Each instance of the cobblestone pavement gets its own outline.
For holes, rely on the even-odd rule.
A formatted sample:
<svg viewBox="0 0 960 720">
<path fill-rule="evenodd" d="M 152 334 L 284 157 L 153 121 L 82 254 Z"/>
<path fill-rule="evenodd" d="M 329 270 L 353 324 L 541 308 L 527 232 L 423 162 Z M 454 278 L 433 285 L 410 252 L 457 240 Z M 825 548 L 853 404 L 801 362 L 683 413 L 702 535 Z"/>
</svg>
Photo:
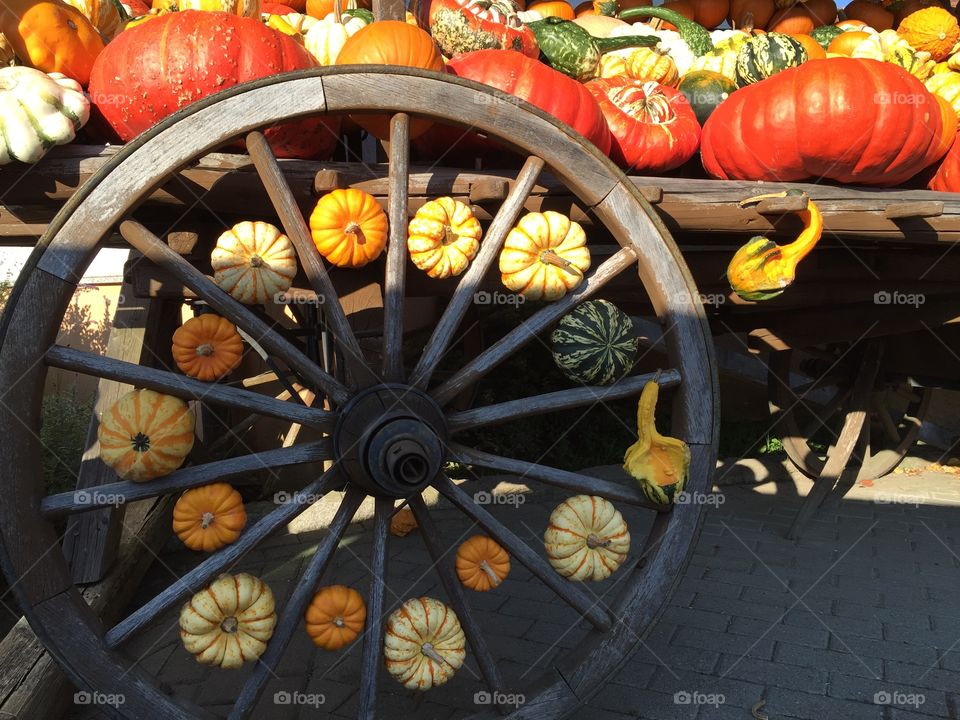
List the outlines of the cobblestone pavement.
<svg viewBox="0 0 960 720">
<path fill-rule="evenodd" d="M 911 471 L 925 462 L 910 458 L 906 471 L 884 477 L 823 508 L 797 542 L 784 537 L 810 481 L 790 477 L 780 465 L 750 462 L 717 472 L 721 485 L 688 568 L 666 612 L 636 653 L 576 715 L 577 720 L 787 718 L 826 720 L 960 718 L 960 476 L 949 472 Z M 584 636 L 576 615 L 516 562 L 508 579 L 496 592 L 469 595 L 509 687 L 519 691 Z M 315 649 L 302 630 L 296 634 L 254 716 L 261 719 L 355 717 L 360 645 L 335 654 Z M 175 612 L 170 614 L 125 649 L 140 665 L 189 700 L 225 716 L 248 671 L 216 671 L 199 666 L 179 645 Z M 282 603 L 322 535 L 332 507 L 314 507 L 284 533 L 244 558 L 236 568 L 262 576 Z M 476 665 L 468 655 L 467 664 L 451 683 L 421 696 L 406 692 L 386 675 L 382 676 L 381 717 L 432 720 L 466 717 L 477 708 L 474 694 L 482 690 Z M 418 595 L 444 596 L 417 534 L 391 540 L 388 605 Z M 542 553 L 541 537 L 550 510 L 563 494 L 542 490 L 515 496 L 523 487 L 500 483 L 501 499 L 522 497 L 523 502 L 496 504 L 491 511 Z M 370 534 L 369 507 L 365 519 L 352 525 L 324 580 L 366 589 Z M 197 562 L 197 556 L 171 546 L 138 591 L 135 608 Z M 433 508 L 450 549 L 474 531 L 455 510 L 441 504 Z M 650 514 L 622 509 L 634 535 L 641 538 Z M 97 717 L 95 709 L 78 706 L 72 720 Z M 615 578 L 591 587 L 601 597 L 613 587 Z"/>
</svg>

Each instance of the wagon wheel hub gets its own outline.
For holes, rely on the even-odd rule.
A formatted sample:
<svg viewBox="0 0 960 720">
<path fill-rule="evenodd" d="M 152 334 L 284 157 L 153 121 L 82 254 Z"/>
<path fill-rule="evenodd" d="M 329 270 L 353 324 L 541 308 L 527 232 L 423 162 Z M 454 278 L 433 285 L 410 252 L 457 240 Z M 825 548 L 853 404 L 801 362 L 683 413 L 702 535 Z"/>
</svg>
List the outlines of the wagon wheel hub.
<svg viewBox="0 0 960 720">
<path fill-rule="evenodd" d="M 408 386 L 397 384 L 383 384 L 366 389 L 350 400 L 341 412 L 334 434 L 334 453 L 348 479 L 373 494 L 391 497 L 407 497 L 421 490 L 438 476 L 444 456 L 443 448 L 447 433 L 443 414 L 439 406 L 426 394 Z"/>
</svg>

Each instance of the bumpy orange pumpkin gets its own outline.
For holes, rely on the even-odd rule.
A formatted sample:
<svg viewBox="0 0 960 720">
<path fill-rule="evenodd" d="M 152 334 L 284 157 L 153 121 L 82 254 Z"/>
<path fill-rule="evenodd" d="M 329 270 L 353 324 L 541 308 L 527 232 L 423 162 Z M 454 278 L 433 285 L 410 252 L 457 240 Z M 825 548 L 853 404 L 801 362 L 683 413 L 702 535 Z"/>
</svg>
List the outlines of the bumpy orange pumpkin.
<svg viewBox="0 0 960 720">
<path fill-rule="evenodd" d="M 366 608 L 362 596 L 352 588 L 341 585 L 323 587 L 314 597 L 305 614 L 306 630 L 312 641 L 319 647 L 332 651 L 338 650 L 352 642 L 357 638 L 364 628 L 366 616 Z"/>
<path fill-rule="evenodd" d="M 431 277 L 439 279 L 460 275 L 474 258 L 479 248 L 479 240 L 482 232 L 480 223 L 466 204 L 448 197 L 442 197 L 424 204 L 409 223 L 407 245 L 413 263 Z"/>
<path fill-rule="evenodd" d="M 246 524 L 247 518 L 242 498 L 239 492 L 226 483 L 215 483 L 185 491 L 178 500 L 173 511 L 173 530 L 183 543 L 192 550 L 208 552 L 218 549 L 235 541 L 239 536 Z"/>
<path fill-rule="evenodd" d="M 957 20 L 948 10 L 938 7 L 930 7 L 915 12 L 903 19 L 896 31 L 916 50 L 929 52 L 933 60 L 940 61 L 947 58 L 960 38 L 960 27 Z"/>
<path fill-rule="evenodd" d="M 98 431 L 99 451 L 101 460 L 113 469 L 122 479 L 137 482 L 144 482 L 166 474 L 178 468 L 192 448 L 194 440 L 195 418 L 184 400 L 147 389 L 138 389 L 124 395 L 102 415 Z"/>
<path fill-rule="evenodd" d="M 244 350 L 242 339 L 233 323 L 210 312 L 190 319 L 174 332 L 172 354 L 177 365 L 186 375 L 205 381 L 217 380 L 227 374 L 239 364 Z"/>
<path fill-rule="evenodd" d="M 480 592 L 486 592 L 498 586 L 508 574 L 510 570 L 510 556 L 503 547 L 487 536 L 475 535 L 460 545 L 456 558 L 456 570 L 461 583 L 468 588 Z"/>
<path fill-rule="evenodd" d="M 319 252 L 330 262 L 340 267 L 360 267 L 376 259 L 382 253 L 387 241 L 387 217 L 373 196 L 359 189 L 350 188 L 335 190 L 325 195 L 318 201 L 310 218 L 310 227 L 313 240 Z"/>
<path fill-rule="evenodd" d="M 499 264 L 503 283 L 507 288 L 532 300 L 556 300 L 578 286 L 583 280 L 585 271 L 590 267 L 590 253 L 586 245 L 586 236 L 581 226 L 566 216 L 553 211 L 547 211 L 543 213 L 534 212 L 526 214 L 510 232 L 507 237 L 500 255 Z"/>
<path fill-rule="evenodd" d="M 38 3 L 27 0 L 10 0 L 0 5 L 0 30 L 7 38 L 21 62 L 44 72 L 59 72 L 87 86 L 94 61 L 104 47 L 104 42 L 96 28 L 81 11 L 59 0 L 44 0 Z"/>
</svg>

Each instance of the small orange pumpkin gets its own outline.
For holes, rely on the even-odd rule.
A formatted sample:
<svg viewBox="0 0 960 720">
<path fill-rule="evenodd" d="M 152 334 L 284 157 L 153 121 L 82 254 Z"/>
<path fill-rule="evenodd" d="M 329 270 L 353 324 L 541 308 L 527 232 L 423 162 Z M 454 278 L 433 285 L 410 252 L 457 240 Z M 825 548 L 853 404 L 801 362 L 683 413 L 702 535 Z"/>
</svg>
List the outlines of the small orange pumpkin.
<svg viewBox="0 0 960 720">
<path fill-rule="evenodd" d="M 461 583 L 468 588 L 480 592 L 486 592 L 498 586 L 510 572 L 510 556 L 503 547 L 487 536 L 476 535 L 463 542 L 458 549 L 456 559 L 456 570 Z"/>
<path fill-rule="evenodd" d="M 88 84 L 93 63 L 104 47 L 104 42 L 97 29 L 80 10 L 59 0 L 43 0 L 37 3 L 30 0 L 11 0 L 0 7 L 0 30 L 6 37 L 21 62 L 44 72 L 59 72 L 75 80 L 84 86 Z"/>
<path fill-rule="evenodd" d="M 306 632 L 316 646 L 332 651 L 338 650 L 354 641 L 364 629 L 366 615 L 366 606 L 360 594 L 352 588 L 341 585 L 325 586 L 315 595 L 305 613 Z"/>
<path fill-rule="evenodd" d="M 173 531 L 187 547 L 193 550 L 208 552 L 218 549 L 235 541 L 240 535 L 246 524 L 247 518 L 242 498 L 239 492 L 226 483 L 215 483 L 185 491 L 177 501 L 173 511 Z"/>
<path fill-rule="evenodd" d="M 857 47 L 863 42 L 871 37 L 871 34 L 863 31 L 846 31 L 833 39 L 828 45 L 827 52 L 841 55 L 850 56 Z"/>
<path fill-rule="evenodd" d="M 528 6 L 528 10 L 538 12 L 541 16 L 546 17 L 553 16 L 572 21 L 575 17 L 574 8 L 564 0 L 540 0 Z"/>
<path fill-rule="evenodd" d="M 309 221 L 313 240 L 319 252 L 330 262 L 339 267 L 358 268 L 378 258 L 386 246 L 388 224 L 386 215 L 374 197 L 360 189 L 348 188 L 335 190 L 325 195 L 317 203 Z"/>
<path fill-rule="evenodd" d="M 186 375 L 204 381 L 211 381 L 221 378 L 238 366 L 244 350 L 242 339 L 233 323 L 226 319 L 212 313 L 206 313 L 197 317 L 191 318 L 174 332 L 173 337 L 172 355 L 177 365 Z"/>
<path fill-rule="evenodd" d="M 808 60 L 824 59 L 826 55 L 825 51 L 819 43 L 811 36 L 807 34 L 795 34 L 791 36 L 801 44 L 807 52 Z"/>
<path fill-rule="evenodd" d="M 409 507 L 403 507 L 393 515 L 390 522 L 389 529 L 391 535 L 398 537 L 404 537 L 418 527 L 418 523 L 413 513 Z"/>
</svg>

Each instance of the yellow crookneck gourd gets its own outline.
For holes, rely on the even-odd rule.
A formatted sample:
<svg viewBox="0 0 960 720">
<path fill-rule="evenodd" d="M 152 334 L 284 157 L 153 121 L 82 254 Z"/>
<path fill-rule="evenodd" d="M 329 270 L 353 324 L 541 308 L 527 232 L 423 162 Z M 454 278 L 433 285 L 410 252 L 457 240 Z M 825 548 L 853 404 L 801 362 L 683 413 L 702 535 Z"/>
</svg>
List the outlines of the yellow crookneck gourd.
<svg viewBox="0 0 960 720">
<path fill-rule="evenodd" d="M 815 246 L 821 237 L 823 226 L 822 215 L 814 202 L 808 199 L 806 209 L 797 212 L 804 224 L 803 230 L 794 242 L 781 246 L 763 236 L 754 237 L 737 251 L 727 268 L 727 278 L 732 289 L 743 299 L 754 301 L 768 300 L 779 295 L 794 282 L 797 265 Z M 794 190 L 784 192 L 760 195 L 739 202 L 742 208 L 768 198 L 779 198 L 802 193 Z"/>
<path fill-rule="evenodd" d="M 660 387 L 655 379 L 646 383 L 640 397 L 637 416 L 638 440 L 627 449 L 624 459 L 624 469 L 637 480 L 642 491 L 653 503 L 668 504 L 683 490 L 687 480 L 691 458 L 689 447 L 683 440 L 661 435 L 655 427 L 655 411 Z"/>
</svg>

